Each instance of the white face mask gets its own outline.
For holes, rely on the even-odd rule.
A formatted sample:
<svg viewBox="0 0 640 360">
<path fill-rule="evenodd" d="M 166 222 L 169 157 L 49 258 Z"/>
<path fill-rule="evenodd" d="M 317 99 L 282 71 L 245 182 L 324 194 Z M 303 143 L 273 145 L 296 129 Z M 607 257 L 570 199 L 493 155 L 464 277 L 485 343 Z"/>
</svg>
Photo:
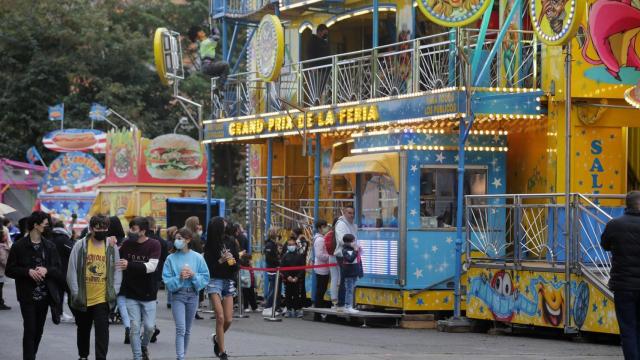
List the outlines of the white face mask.
<svg viewBox="0 0 640 360">
<path fill-rule="evenodd" d="M 202 236 L 203 232 L 204 231 L 199 230 L 198 232 L 197 230 L 197 235 L 200 236 Z"/>
<path fill-rule="evenodd" d="M 291 252 L 295 252 L 297 248 L 296 246 L 287 246 L 288 251 Z"/>
</svg>

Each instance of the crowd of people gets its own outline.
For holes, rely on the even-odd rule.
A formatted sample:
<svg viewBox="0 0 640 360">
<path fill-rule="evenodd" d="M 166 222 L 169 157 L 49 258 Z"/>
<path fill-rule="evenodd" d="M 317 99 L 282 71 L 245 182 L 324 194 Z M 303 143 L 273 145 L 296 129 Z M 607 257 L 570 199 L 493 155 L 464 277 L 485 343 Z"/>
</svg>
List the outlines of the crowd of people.
<svg viewBox="0 0 640 360">
<path fill-rule="evenodd" d="M 106 359 L 109 345 L 109 323 L 118 318 L 124 326 L 124 343 L 130 345 L 134 360 L 150 359 L 149 344 L 156 341 L 161 330 L 155 325 L 159 290 L 163 285 L 167 293 L 167 303 L 175 322 L 175 346 L 177 359 L 185 359 L 192 325 L 195 319 L 204 319 L 197 313 L 207 294 L 216 324 L 211 338 L 215 355 L 221 359 L 228 359 L 224 336 L 232 324 L 234 306 L 240 306 L 247 312 L 260 312 L 269 317 L 275 302 L 278 315 L 289 317 L 303 317 L 302 308 L 307 306 L 334 307 L 339 311 L 358 312 L 353 307 L 353 291 L 356 279 L 362 275 L 361 250 L 357 243 L 353 208 L 347 207 L 332 225 L 323 220 L 317 221 L 312 244 L 302 228 L 285 231 L 274 229 L 269 230 L 263 249 L 265 267 L 277 270 L 267 272 L 264 308 L 260 307 L 256 291 L 258 275 L 253 267 L 249 240 L 241 226 L 221 217 L 211 218 L 204 232 L 198 216 L 189 217 L 182 228 L 170 227 L 163 232 L 152 217 L 135 217 L 129 221 L 126 233 L 119 217 L 100 215 L 91 217 L 88 227 L 79 231 L 42 211 L 35 211 L 16 226 L 4 219 L 0 239 L 0 310 L 10 310 L 2 293 L 5 276 L 15 279 L 17 297 L 23 320 L 23 359 L 35 359 L 49 312 L 54 323 L 75 322 L 77 330 L 77 352 L 80 360 L 88 359 L 90 352 L 90 333 L 95 332 L 95 359 Z M 308 299 L 306 283 L 308 265 L 315 265 L 316 285 L 314 300 Z M 242 303 L 235 302 L 239 287 L 242 294 Z M 291 233 L 285 242 L 281 241 L 282 233 Z M 276 290 L 276 273 L 281 276 Z M 325 301 L 328 289 L 331 301 Z M 64 311 L 66 304 L 71 314 Z"/>
</svg>

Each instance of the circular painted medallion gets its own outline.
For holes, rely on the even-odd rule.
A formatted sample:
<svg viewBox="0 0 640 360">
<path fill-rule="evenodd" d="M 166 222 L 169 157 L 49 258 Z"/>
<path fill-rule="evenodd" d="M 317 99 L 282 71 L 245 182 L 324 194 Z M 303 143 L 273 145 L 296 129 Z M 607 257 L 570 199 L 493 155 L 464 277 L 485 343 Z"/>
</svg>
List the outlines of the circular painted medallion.
<svg viewBox="0 0 640 360">
<path fill-rule="evenodd" d="M 256 51 L 257 71 L 259 76 L 266 81 L 273 81 L 279 76 L 284 57 L 284 32 L 283 27 L 278 17 L 273 15 L 265 15 L 260 22 L 257 32 L 257 47 Z"/>
<path fill-rule="evenodd" d="M 573 37 L 578 30 L 583 13 L 586 6 L 584 0 L 530 0 L 530 11 L 531 21 L 535 30 L 536 34 L 540 40 L 549 45 L 563 45 Z"/>
<path fill-rule="evenodd" d="M 467 25 L 479 19 L 489 6 L 490 0 L 417 0 L 417 4 L 424 15 L 432 21 L 442 26 L 449 27 L 459 27 Z"/>
</svg>

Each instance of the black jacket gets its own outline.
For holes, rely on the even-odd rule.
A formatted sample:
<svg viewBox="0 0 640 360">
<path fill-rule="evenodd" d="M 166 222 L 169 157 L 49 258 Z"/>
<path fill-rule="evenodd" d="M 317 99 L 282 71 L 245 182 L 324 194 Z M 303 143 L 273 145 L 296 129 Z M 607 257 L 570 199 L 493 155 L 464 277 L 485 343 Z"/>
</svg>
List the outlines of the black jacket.
<svg viewBox="0 0 640 360">
<path fill-rule="evenodd" d="M 75 242 L 66 232 L 66 230 L 61 228 L 54 228 L 52 232 L 51 242 L 55 244 L 56 249 L 60 258 L 61 266 L 60 268 L 63 275 L 66 277 L 66 272 L 68 267 L 69 259 L 70 254 Z"/>
<path fill-rule="evenodd" d="M 360 271 L 360 265 L 358 259 L 358 250 L 356 250 L 352 247 L 345 244 L 342 250 L 342 255 L 341 276 L 348 278 L 357 277 L 361 276 Z"/>
<path fill-rule="evenodd" d="M 209 270 L 210 276 L 211 278 L 222 279 L 228 279 L 237 281 L 237 273 L 239 269 L 239 253 L 237 243 L 234 238 L 227 236 L 223 236 L 223 244 L 207 244 L 204 257 Z M 222 254 L 225 248 L 230 251 L 236 261 L 233 265 L 229 265 L 227 261 L 221 262 Z"/>
<path fill-rule="evenodd" d="M 266 268 L 275 268 L 280 266 L 280 257 L 277 244 L 272 240 L 268 239 L 265 244 L 263 251 L 265 256 Z"/>
<path fill-rule="evenodd" d="M 327 57 L 331 55 L 330 48 L 328 41 L 321 38 L 314 34 L 312 34 L 308 48 L 307 60 L 309 60 Z M 305 67 L 312 67 L 330 64 L 332 62 L 330 58 L 318 60 L 305 64 Z"/>
<path fill-rule="evenodd" d="M 609 287 L 612 291 L 619 290 L 630 290 L 628 291 L 640 290 L 640 211 L 635 211 L 627 210 L 624 215 L 610 221 L 606 226 L 601 238 L 601 245 L 604 250 L 611 251 L 612 255 L 612 266 L 610 274 Z"/>
<path fill-rule="evenodd" d="M 8 257 L 6 268 L 6 275 L 11 278 L 15 279 L 17 297 L 18 301 L 28 303 L 32 302 L 32 293 L 36 283 L 29 275 L 29 271 L 31 268 L 31 255 L 33 251 L 30 242 L 30 237 L 27 235 L 13 244 Z M 59 256 L 54 243 L 46 239 L 42 238 L 42 243 L 44 246 L 44 265 L 47 269 L 47 274 L 45 277 L 45 281 L 51 302 L 54 318 L 57 313 L 59 319 L 62 309 L 59 289 L 63 287 L 65 283 L 65 278 L 61 269 L 61 264 Z"/>
<path fill-rule="evenodd" d="M 296 251 L 292 252 L 287 251 L 283 256 L 280 265 L 282 267 L 305 266 L 305 258 L 300 254 Z M 283 271 L 281 272 L 283 280 L 286 282 L 288 276 L 298 278 L 298 282 L 305 277 L 305 269 L 302 270 L 295 270 Z"/>
</svg>

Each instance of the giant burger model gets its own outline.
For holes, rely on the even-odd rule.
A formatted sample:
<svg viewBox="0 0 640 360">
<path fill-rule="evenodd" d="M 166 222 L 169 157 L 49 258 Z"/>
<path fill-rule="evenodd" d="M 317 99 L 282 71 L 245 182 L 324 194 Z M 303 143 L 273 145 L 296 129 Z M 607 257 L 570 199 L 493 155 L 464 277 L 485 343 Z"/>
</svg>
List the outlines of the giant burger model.
<svg viewBox="0 0 640 360">
<path fill-rule="evenodd" d="M 189 180 L 198 178 L 202 173 L 202 153 L 200 145 L 197 141 L 190 137 L 184 135 L 174 134 L 168 134 L 154 138 L 149 144 L 145 152 L 146 158 L 146 170 L 152 177 L 160 179 L 176 179 Z"/>
</svg>

